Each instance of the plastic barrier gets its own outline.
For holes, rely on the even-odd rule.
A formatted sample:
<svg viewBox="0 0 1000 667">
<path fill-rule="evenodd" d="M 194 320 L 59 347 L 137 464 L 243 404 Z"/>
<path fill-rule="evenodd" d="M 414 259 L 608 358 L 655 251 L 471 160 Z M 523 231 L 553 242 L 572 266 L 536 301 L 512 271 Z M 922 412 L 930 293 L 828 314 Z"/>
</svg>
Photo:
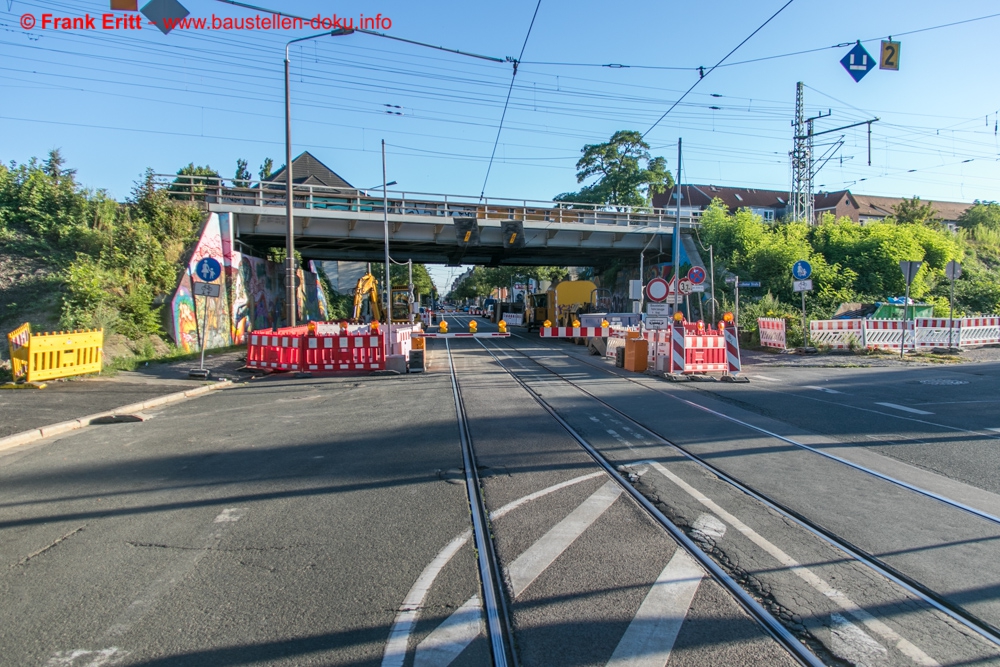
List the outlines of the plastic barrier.
<svg viewBox="0 0 1000 667">
<path fill-rule="evenodd" d="M 655 368 L 672 375 L 681 374 L 700 374 L 717 372 L 727 376 L 733 368 L 739 373 L 739 356 L 738 345 L 734 335 L 733 342 L 735 349 L 735 364 L 727 360 L 727 335 L 722 331 L 706 327 L 699 328 L 696 323 L 674 323 L 669 330 L 670 341 L 667 356 L 657 356 Z"/>
<path fill-rule="evenodd" d="M 26 323 L 7 334 L 9 349 L 9 354 L 12 364 L 12 372 L 15 379 L 26 376 L 28 367 L 29 351 L 28 347 L 31 335 L 30 328 L 30 323 Z"/>
<path fill-rule="evenodd" d="M 412 339 L 415 334 L 422 332 L 420 324 L 414 325 L 393 325 L 392 330 L 392 337 L 391 354 L 398 355 L 402 355 L 408 359 L 412 348 Z"/>
<path fill-rule="evenodd" d="M 522 325 L 523 319 L 523 313 L 504 313 L 502 319 L 507 322 L 508 325 L 517 326 Z"/>
<path fill-rule="evenodd" d="M 611 327 L 542 327 L 540 330 L 540 337 L 566 337 L 577 338 L 600 337 L 608 337 L 611 333 Z"/>
<path fill-rule="evenodd" d="M 383 339 L 381 334 L 367 334 L 333 336 L 304 336 L 302 369 L 310 371 L 367 370 L 381 370 L 385 368 L 385 361 L 383 351 Z"/>
<path fill-rule="evenodd" d="M 1000 317 L 982 317 L 978 318 L 963 318 L 961 326 L 962 335 L 960 345 L 974 345 L 993 344 L 1000 343 Z"/>
<path fill-rule="evenodd" d="M 8 343 L 10 348 L 14 378 L 25 377 L 28 382 L 35 382 L 92 373 L 99 373 L 102 369 L 103 330 L 80 330 L 39 334 L 32 334 L 27 323 L 8 334 Z"/>
<path fill-rule="evenodd" d="M 249 337 L 246 367 L 264 370 L 273 370 L 296 371 L 301 370 L 301 346 L 302 334 L 284 335 L 273 333 L 269 330 L 251 332 Z"/>
<path fill-rule="evenodd" d="M 784 319 L 780 318 L 758 318 L 758 327 L 760 338 L 760 343 L 762 347 L 784 350 L 786 349 L 786 323 Z"/>
<path fill-rule="evenodd" d="M 852 339 L 855 345 L 865 347 L 865 330 L 864 326 L 865 320 L 857 319 L 850 320 L 815 320 L 810 322 L 810 342 L 835 349 L 850 349 Z"/>
<path fill-rule="evenodd" d="M 932 318 L 915 318 L 914 323 L 915 332 L 914 339 L 915 348 L 920 349 L 942 347 L 958 347 L 961 342 L 962 319 Z"/>
<path fill-rule="evenodd" d="M 866 320 L 864 324 L 864 346 L 870 349 L 892 349 L 899 350 L 902 344 L 908 350 L 914 349 L 914 322 L 899 320 Z"/>
<path fill-rule="evenodd" d="M 734 377 L 739 375 L 741 371 L 741 362 L 738 335 L 737 330 L 734 324 L 728 323 L 723 330 L 726 346 L 726 352 L 727 374 Z"/>
</svg>

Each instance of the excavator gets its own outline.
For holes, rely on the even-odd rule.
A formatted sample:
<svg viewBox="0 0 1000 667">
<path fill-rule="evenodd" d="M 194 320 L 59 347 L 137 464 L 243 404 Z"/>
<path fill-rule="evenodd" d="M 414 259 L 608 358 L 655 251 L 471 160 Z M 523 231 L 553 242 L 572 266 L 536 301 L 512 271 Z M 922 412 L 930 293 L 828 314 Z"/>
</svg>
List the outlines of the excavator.
<svg viewBox="0 0 1000 667">
<path fill-rule="evenodd" d="M 380 302 L 377 290 L 377 279 L 370 273 L 366 273 L 359 280 L 354 291 L 354 296 L 352 320 L 356 322 L 370 322 L 374 320 L 385 322 L 383 315 L 383 308 Z"/>
</svg>

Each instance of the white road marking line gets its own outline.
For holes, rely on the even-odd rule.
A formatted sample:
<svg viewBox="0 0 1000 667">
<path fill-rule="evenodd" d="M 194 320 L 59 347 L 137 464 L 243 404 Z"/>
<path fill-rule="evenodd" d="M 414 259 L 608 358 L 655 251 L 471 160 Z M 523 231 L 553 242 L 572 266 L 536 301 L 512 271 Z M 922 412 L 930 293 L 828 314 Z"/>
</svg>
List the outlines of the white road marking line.
<svg viewBox="0 0 1000 667">
<path fill-rule="evenodd" d="M 832 394 L 843 394 L 843 392 L 819 386 L 811 386 L 807 385 L 802 388 L 811 389 Z"/>
<path fill-rule="evenodd" d="M 382 667 L 402 666 L 406 655 L 409 637 L 424 599 L 436 577 L 454 555 L 471 537 L 470 529 L 451 541 L 425 568 L 406 596 L 393 624 L 383 657 Z"/>
<path fill-rule="evenodd" d="M 771 555 L 790 571 L 828 598 L 844 611 L 862 623 L 870 630 L 884 639 L 894 644 L 897 649 L 916 664 L 925 667 L 933 667 L 939 665 L 936 661 L 884 623 L 874 617 L 810 570 L 802 566 L 790 556 L 689 484 L 656 461 L 639 461 L 650 465 L 724 521 L 728 523 L 748 538 L 752 542 Z"/>
<path fill-rule="evenodd" d="M 780 379 L 764 375 L 758 374 L 754 374 L 753 377 L 764 380 L 770 382 L 781 382 Z"/>
<path fill-rule="evenodd" d="M 622 492 L 621 488 L 613 481 L 609 481 L 511 563 L 507 569 L 514 599 L 522 594 L 531 583 L 563 553 L 586 529 L 612 505 Z"/>
<path fill-rule="evenodd" d="M 1000 433 L 1000 428 L 986 428 L 985 430 L 996 432 Z"/>
<path fill-rule="evenodd" d="M 867 438 L 872 440 L 886 442 L 893 442 L 904 441 L 913 442 L 921 444 L 932 444 L 925 441 L 895 434 L 888 433 L 883 436 L 870 435 L 866 435 Z M 894 440 L 886 440 L 885 437 L 892 437 Z"/>
<path fill-rule="evenodd" d="M 426 595 L 437 576 L 455 554 L 471 537 L 471 530 L 464 532 L 446 545 L 423 571 L 408 593 L 398 611 L 393 623 L 383 656 L 382 667 L 400 667 L 404 662 L 411 632 Z M 585 481 L 605 474 L 600 471 L 565 481 L 511 502 L 490 514 L 491 519 L 496 519 L 524 503 L 577 483 Z"/>
<path fill-rule="evenodd" d="M 99 667 L 117 664 L 128 656 L 129 652 L 117 647 L 111 647 L 106 649 L 96 650 L 77 649 L 68 651 L 60 651 L 47 661 L 47 667 Z M 81 658 L 83 662 L 76 662 Z"/>
<path fill-rule="evenodd" d="M 445 667 L 453 662 L 474 639 L 481 634 L 485 634 L 481 604 L 479 596 L 473 596 L 418 644 L 415 651 L 414 667 Z"/>
<path fill-rule="evenodd" d="M 717 540 L 724 536 L 727 529 L 726 525 L 713 515 L 704 513 L 698 516 L 692 525 L 692 530 L 714 540 Z"/>
<path fill-rule="evenodd" d="M 853 665 L 871 667 L 885 663 L 888 653 L 885 648 L 839 614 L 833 613 L 831 617 L 831 641 L 830 648 L 833 653 Z"/>
<path fill-rule="evenodd" d="M 243 516 L 246 511 L 246 508 L 229 508 L 223 510 L 219 515 L 215 517 L 214 522 L 215 523 L 237 522 Z"/>
<path fill-rule="evenodd" d="M 877 405 L 879 405 L 915 414 L 924 415 L 933 415 L 934 413 L 892 403 L 884 402 L 876 402 Z"/>
<path fill-rule="evenodd" d="M 667 664 L 676 638 L 687 615 L 688 610 L 705 573 L 699 565 L 678 545 L 672 558 L 654 583 L 620 641 L 607 665 L 615 667 L 662 667 Z"/>
</svg>

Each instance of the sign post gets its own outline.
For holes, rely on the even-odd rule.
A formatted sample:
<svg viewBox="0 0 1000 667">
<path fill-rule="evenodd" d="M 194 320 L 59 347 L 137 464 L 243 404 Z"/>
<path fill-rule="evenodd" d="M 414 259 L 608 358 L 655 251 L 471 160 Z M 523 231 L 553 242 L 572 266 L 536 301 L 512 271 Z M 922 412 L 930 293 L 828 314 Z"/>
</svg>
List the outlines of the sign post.
<svg viewBox="0 0 1000 667">
<path fill-rule="evenodd" d="M 193 300 L 196 306 L 197 296 L 202 296 L 206 298 L 219 298 L 221 291 L 221 285 L 214 283 L 222 274 L 221 264 L 213 258 L 207 257 L 200 260 L 195 267 L 195 277 L 201 278 L 203 282 L 199 282 L 192 279 Z M 189 377 L 209 378 L 209 372 L 204 366 L 205 352 L 207 341 L 207 317 L 210 302 L 206 301 L 204 306 L 203 323 L 199 333 L 199 343 L 201 350 L 199 368 L 190 370 Z"/>
<path fill-rule="evenodd" d="M 953 306 L 955 285 L 955 281 L 961 277 L 962 271 L 961 266 L 956 260 L 951 260 L 946 266 L 946 276 L 950 281 L 949 322 L 949 351 L 953 348 L 952 344 L 953 340 L 952 336 L 953 326 Z"/>
<path fill-rule="evenodd" d="M 797 291 L 801 292 L 801 302 L 803 337 L 803 347 L 809 347 L 808 332 L 808 328 L 805 299 L 806 291 L 812 290 L 812 281 L 809 279 L 811 275 L 811 264 L 805 260 L 799 260 L 792 266 L 793 286 L 793 291 Z"/>
<path fill-rule="evenodd" d="M 906 283 L 906 288 L 904 300 L 904 309 L 903 328 L 900 346 L 900 357 L 903 358 L 905 349 L 906 325 L 908 321 L 909 299 L 910 287 L 923 262 L 921 261 L 914 261 L 900 260 L 899 265 Z"/>
</svg>

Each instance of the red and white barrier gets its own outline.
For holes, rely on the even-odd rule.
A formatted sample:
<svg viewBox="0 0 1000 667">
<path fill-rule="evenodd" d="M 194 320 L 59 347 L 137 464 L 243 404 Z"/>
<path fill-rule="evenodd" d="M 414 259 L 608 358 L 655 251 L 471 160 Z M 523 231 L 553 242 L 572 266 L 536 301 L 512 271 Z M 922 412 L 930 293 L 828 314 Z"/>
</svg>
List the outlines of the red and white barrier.
<svg viewBox="0 0 1000 667">
<path fill-rule="evenodd" d="M 741 362 L 737 328 L 733 325 L 727 325 L 723 331 L 726 345 L 726 352 L 727 374 L 731 376 L 737 376 L 741 371 Z"/>
<path fill-rule="evenodd" d="M 787 346 L 786 339 L 786 323 L 784 319 L 780 318 L 758 318 L 758 328 L 761 346 L 776 349 L 785 350 Z"/>
<path fill-rule="evenodd" d="M 906 322 L 899 320 L 854 319 L 850 320 L 819 320 L 810 323 L 810 338 L 812 342 L 836 349 L 847 349 L 853 346 L 871 349 L 900 349 L 901 341 L 907 350 L 917 350 L 937 347 L 1000 344 L 1000 317 L 955 318 L 951 327 L 947 318 L 918 318 Z"/>
<path fill-rule="evenodd" d="M 604 337 L 611 336 L 611 327 L 542 327 L 540 330 L 540 336 L 544 338 L 568 337 L 573 338 Z"/>
<path fill-rule="evenodd" d="M 735 364 L 731 364 L 727 359 L 728 352 L 726 334 L 722 331 L 710 328 L 698 328 L 698 324 L 688 323 L 679 324 L 673 323 L 669 330 L 658 332 L 655 338 L 658 344 L 662 338 L 663 345 L 657 344 L 657 353 L 654 368 L 672 375 L 684 375 L 713 373 L 730 374 L 735 366 L 735 372 L 739 373 L 739 357 L 738 346 L 736 342 Z M 669 348 L 666 344 L 669 339 Z"/>
<path fill-rule="evenodd" d="M 961 345 L 974 345 L 995 344 L 1000 343 L 1000 317 L 982 317 L 978 318 L 963 318 L 961 322 Z"/>
<path fill-rule="evenodd" d="M 472 333 L 466 332 L 444 333 L 423 333 L 414 334 L 415 337 L 426 338 L 479 338 L 502 337 L 510 337 L 511 334 L 506 332 L 492 332 Z"/>
<path fill-rule="evenodd" d="M 364 370 L 382 370 L 385 366 L 382 337 L 380 334 L 362 334 L 360 335 L 323 336 L 306 336 L 303 352 L 303 370 L 314 371 Z"/>
<path fill-rule="evenodd" d="M 852 345 L 851 340 L 856 341 L 852 344 L 865 347 L 865 320 L 858 319 L 850 320 L 815 320 L 810 322 L 810 342 L 835 349 L 849 349 Z"/>
</svg>

